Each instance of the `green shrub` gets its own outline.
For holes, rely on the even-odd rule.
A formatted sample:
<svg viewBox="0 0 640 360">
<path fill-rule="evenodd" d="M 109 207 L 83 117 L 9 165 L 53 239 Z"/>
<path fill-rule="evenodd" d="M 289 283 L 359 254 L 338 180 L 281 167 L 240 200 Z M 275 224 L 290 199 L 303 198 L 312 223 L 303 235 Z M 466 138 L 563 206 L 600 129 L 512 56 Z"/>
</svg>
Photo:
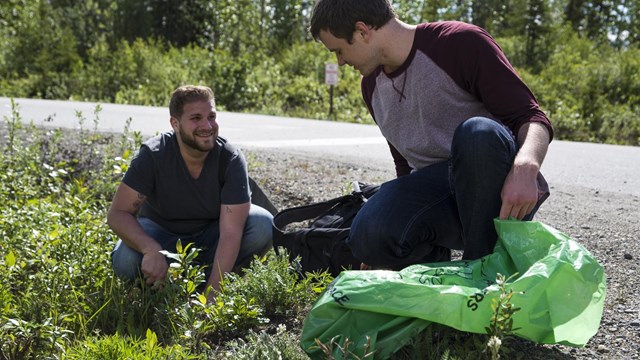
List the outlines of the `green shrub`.
<svg viewBox="0 0 640 360">
<path fill-rule="evenodd" d="M 255 97 L 255 89 L 252 89 L 248 83 L 248 79 L 253 70 L 256 63 L 259 63 L 262 58 L 260 53 L 249 53 L 237 56 L 233 56 L 230 52 L 223 50 L 215 50 L 212 55 L 213 61 L 212 65 L 211 86 L 216 96 L 216 104 L 220 109 L 224 109 L 228 111 L 240 111 L 252 108 L 260 100 Z"/>
<path fill-rule="evenodd" d="M 296 336 L 287 331 L 286 326 L 279 326 L 275 335 L 270 335 L 264 331 L 257 333 L 251 330 L 245 339 L 235 339 L 226 344 L 229 349 L 221 352 L 221 359 L 247 360 L 262 359 L 270 359 L 305 360 L 309 359 L 305 352 L 300 347 Z"/>
<path fill-rule="evenodd" d="M 0 86 L 0 94 L 14 96 L 58 98 L 68 98 L 73 87 L 69 75 L 82 66 L 82 61 L 77 51 L 77 41 L 71 29 L 61 24 L 60 15 L 51 8 L 47 2 L 41 1 L 17 1 L 12 4 L 12 10 L 4 14 L 5 20 L 0 33 L 0 76 L 3 80 Z M 46 31 L 41 30 L 46 27 Z"/>
<path fill-rule="evenodd" d="M 126 336 L 114 335 L 102 337 L 89 337 L 69 348 L 64 358 L 70 360 L 83 360 L 87 359 L 100 360 L 117 360 L 121 359 L 136 360 L 186 360 L 205 359 L 205 357 L 191 354 L 181 347 L 176 345 L 168 346 L 164 346 L 158 343 L 156 334 L 149 330 L 144 339 L 133 338 Z"/>
<path fill-rule="evenodd" d="M 6 136 L 0 140 L 0 235 L 4 239 L 0 246 L 0 358 L 26 358 L 170 359 L 223 358 L 230 352 L 246 353 L 248 347 L 225 345 L 226 341 L 232 340 L 276 354 L 297 354 L 297 359 L 305 356 L 297 346 L 295 333 L 285 333 L 281 330 L 290 324 L 292 332 L 301 326 L 301 315 L 327 283 L 328 279 L 300 281 L 285 258 L 277 258 L 273 253 L 250 266 L 244 276 L 231 275 L 224 279 L 225 286 L 213 304 L 206 304 L 205 296 L 196 290 L 204 281 L 204 269 L 191 265 L 197 249 L 179 246 L 176 254 L 164 254 L 174 260 L 165 284 L 158 289 L 142 283 L 128 284 L 114 278 L 110 264 L 109 253 L 117 239 L 106 225 L 104 220 L 112 193 L 141 139 L 126 128 L 121 136 L 100 135 L 91 129 L 83 113 L 76 116 L 80 130 L 70 133 L 59 129 L 47 130 L 21 124 L 18 106 L 14 104 L 12 114 L 5 117 Z M 94 111 L 93 126 L 98 127 L 100 107 Z"/>
<path fill-rule="evenodd" d="M 245 270 L 242 276 L 238 274 L 230 274 L 225 282 L 222 293 L 238 295 L 242 297 L 252 299 L 263 308 L 267 317 L 289 315 L 313 302 L 317 296 L 328 284 L 332 279 L 326 273 L 311 275 L 304 279 L 299 279 L 298 275 L 289 262 L 286 254 L 278 256 L 272 250 L 265 259 L 257 259 L 252 262 L 249 268 Z"/>
<path fill-rule="evenodd" d="M 640 119 L 638 110 L 640 103 L 640 51 L 634 47 L 620 53 L 605 45 L 598 46 L 594 43 L 569 31 L 564 33 L 548 63 L 537 77 L 521 70 L 521 74 L 538 98 L 542 107 L 546 110 L 556 130 L 556 138 L 577 141 L 605 142 L 630 145 L 638 145 L 638 131 Z"/>
<path fill-rule="evenodd" d="M 208 51 L 192 46 L 180 48 L 168 47 L 153 39 L 147 40 L 138 39 L 131 44 L 125 41 L 118 42 L 115 48 L 109 45 L 104 36 L 87 52 L 88 58 L 83 68 L 73 73 L 78 85 L 73 94 L 74 98 L 87 101 L 103 101 L 130 104 L 161 106 L 167 106 L 172 91 L 180 85 L 189 83 L 198 84 L 206 84 L 209 77 L 209 70 L 212 60 Z"/>
</svg>

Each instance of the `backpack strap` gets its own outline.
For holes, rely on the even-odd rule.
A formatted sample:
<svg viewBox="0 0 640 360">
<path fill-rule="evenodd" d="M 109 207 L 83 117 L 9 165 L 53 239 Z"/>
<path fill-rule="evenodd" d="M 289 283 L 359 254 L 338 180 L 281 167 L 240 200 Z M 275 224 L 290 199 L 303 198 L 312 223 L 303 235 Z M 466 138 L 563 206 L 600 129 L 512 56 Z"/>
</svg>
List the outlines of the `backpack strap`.
<svg viewBox="0 0 640 360">
<path fill-rule="evenodd" d="M 278 246 L 285 246 L 285 229 L 287 225 L 294 223 L 315 219 L 336 205 L 349 200 L 358 195 L 356 194 L 350 194 L 318 203 L 285 209 L 276 214 L 273 219 L 273 248 L 279 256 Z"/>
<path fill-rule="evenodd" d="M 261 207 L 269 211 L 272 215 L 276 215 L 278 212 L 277 208 L 275 207 L 268 197 L 254 180 L 250 176 L 248 179 L 251 192 L 251 203 Z"/>
<path fill-rule="evenodd" d="M 364 203 L 376 193 L 380 186 L 378 185 L 370 185 L 354 182 L 354 191 L 350 194 L 318 203 L 290 208 L 281 211 L 274 216 L 273 220 L 274 236 L 273 235 L 274 248 L 279 245 L 282 245 L 282 239 L 286 226 L 292 223 L 315 219 L 333 207 L 337 204 L 351 200 L 355 197 L 360 198 Z"/>
<path fill-rule="evenodd" d="M 219 166 L 218 172 L 219 174 L 219 182 L 220 188 L 221 190 L 225 182 L 225 177 L 230 161 L 230 156 L 224 156 L 225 152 L 224 149 L 221 149 L 219 159 L 218 158 Z M 222 140 L 223 144 L 226 144 L 226 139 L 220 137 L 218 138 Z"/>
<path fill-rule="evenodd" d="M 286 226 L 292 223 L 305 221 L 314 219 L 333 207 L 337 204 L 342 202 L 347 199 L 351 198 L 354 195 L 345 195 L 345 196 L 314 204 L 296 207 L 283 210 L 274 216 L 273 222 L 275 227 L 279 230 L 280 233 L 283 233 Z"/>
</svg>

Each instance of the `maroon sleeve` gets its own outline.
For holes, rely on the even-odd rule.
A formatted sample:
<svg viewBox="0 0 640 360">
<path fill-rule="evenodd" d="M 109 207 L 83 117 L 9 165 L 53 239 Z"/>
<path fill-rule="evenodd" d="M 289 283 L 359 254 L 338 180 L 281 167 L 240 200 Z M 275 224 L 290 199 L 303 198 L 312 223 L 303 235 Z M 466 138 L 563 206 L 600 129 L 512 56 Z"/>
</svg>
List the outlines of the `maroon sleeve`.
<svg viewBox="0 0 640 360">
<path fill-rule="evenodd" d="M 372 104 L 372 96 L 376 86 L 376 79 L 382 68 L 380 67 L 375 70 L 370 74 L 362 78 L 361 83 L 361 90 L 364 101 L 375 123 L 375 115 L 373 111 Z"/>
<path fill-rule="evenodd" d="M 398 151 L 391 143 L 387 142 L 389 146 L 394 161 L 396 172 L 396 176 L 399 177 L 410 174 L 412 167 L 408 163 L 408 162 Z"/>
<path fill-rule="evenodd" d="M 476 26 L 460 22 L 425 23 L 422 28 L 429 26 L 434 31 L 420 32 L 426 38 L 419 42 L 423 45 L 421 49 L 461 87 L 473 95 L 484 104 L 485 108 L 499 120 L 511 129 L 516 137 L 521 126 L 528 122 L 540 122 L 548 129 L 550 138 L 553 138 L 553 128 L 548 118 L 540 108 L 535 96 L 517 74 L 496 42 L 486 31 Z"/>
</svg>

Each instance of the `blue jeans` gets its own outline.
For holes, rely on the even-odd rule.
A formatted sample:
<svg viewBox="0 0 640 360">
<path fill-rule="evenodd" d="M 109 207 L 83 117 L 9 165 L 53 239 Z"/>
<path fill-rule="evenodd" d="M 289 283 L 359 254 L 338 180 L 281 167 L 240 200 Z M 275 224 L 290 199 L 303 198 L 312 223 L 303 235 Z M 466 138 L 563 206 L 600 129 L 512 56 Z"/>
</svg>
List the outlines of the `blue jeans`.
<svg viewBox="0 0 640 360">
<path fill-rule="evenodd" d="M 450 159 L 421 169 L 383 184 L 375 195 L 364 206 L 353 221 L 348 242 L 356 258 L 371 266 L 398 269 L 417 263 L 448 261 L 451 257 L 450 249 L 464 250 L 463 259 L 477 259 L 492 252 L 497 240 L 493 219 L 499 216 L 501 204 L 501 189 L 513 163 L 518 148 L 512 133 L 501 124 L 490 119 L 477 117 L 470 119 L 459 125 L 454 134 Z M 525 219 L 532 219 L 533 213 Z"/>
<path fill-rule="evenodd" d="M 147 218 L 139 218 L 138 220 L 144 231 L 158 242 L 163 249 L 175 253 L 177 240 L 181 239 L 182 244 L 193 243 L 192 247 L 201 249 L 196 260 L 197 264 L 208 266 L 205 275 L 207 280 L 209 276 L 219 238 L 219 222 L 214 222 L 207 228 L 195 234 L 176 234 L 168 231 L 156 223 Z M 272 247 L 272 216 L 267 210 L 252 204 L 245 226 L 240 249 L 236 262 L 236 267 L 248 265 L 255 255 L 263 255 Z M 111 255 L 112 263 L 115 275 L 126 281 L 133 281 L 141 276 L 141 270 L 142 254 L 126 245 L 122 240 L 118 240 Z"/>
</svg>

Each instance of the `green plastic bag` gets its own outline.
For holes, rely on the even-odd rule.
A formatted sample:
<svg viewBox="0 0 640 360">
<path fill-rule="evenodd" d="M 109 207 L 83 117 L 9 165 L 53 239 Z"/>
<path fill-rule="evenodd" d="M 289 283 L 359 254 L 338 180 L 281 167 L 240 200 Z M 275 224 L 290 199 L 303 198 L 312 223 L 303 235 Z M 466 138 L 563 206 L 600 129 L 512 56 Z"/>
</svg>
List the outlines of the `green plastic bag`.
<svg viewBox="0 0 640 360">
<path fill-rule="evenodd" d="M 317 359 L 326 357 L 315 341 L 325 344 L 332 342 L 344 346 L 346 340 L 352 344 L 348 349 L 360 357 L 375 350 L 375 359 L 385 359 L 404 345 L 415 335 L 434 322 L 467 332 L 485 333 L 492 314 L 491 303 L 501 295 L 496 280 L 498 272 L 508 277 L 517 273 L 506 285 L 515 293 L 510 303 L 522 309 L 513 315 L 514 335 L 539 343 L 584 346 L 597 331 L 602 315 L 606 289 L 604 269 L 587 250 L 566 235 L 540 222 L 504 221 L 496 219 L 495 223 L 499 238 L 493 253 L 478 260 L 418 265 L 414 265 L 399 271 L 345 271 L 340 274 L 315 303 L 304 322 L 301 345 L 312 359 Z M 334 357 L 340 358 L 341 350 L 334 345 Z"/>
</svg>

